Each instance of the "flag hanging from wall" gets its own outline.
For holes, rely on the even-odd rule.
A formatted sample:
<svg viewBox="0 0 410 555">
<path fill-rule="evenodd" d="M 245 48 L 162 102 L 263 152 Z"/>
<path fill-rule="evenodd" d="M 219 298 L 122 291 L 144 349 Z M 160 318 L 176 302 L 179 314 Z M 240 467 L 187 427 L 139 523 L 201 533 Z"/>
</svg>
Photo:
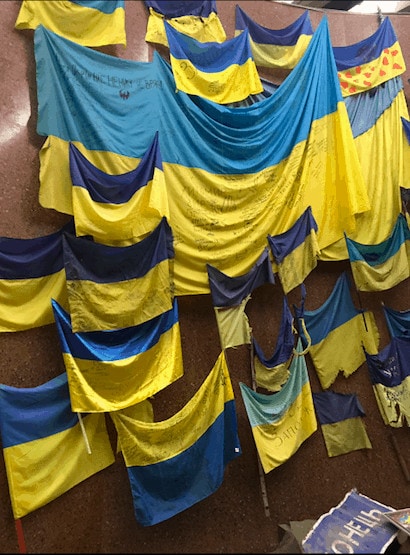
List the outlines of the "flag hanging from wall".
<svg viewBox="0 0 410 555">
<path fill-rule="evenodd" d="M 66 372 L 39 386 L 31 388 L 19 388 L 0 384 L 0 431 L 12 507 L 14 518 L 18 519 L 54 500 L 81 482 L 114 463 L 115 459 L 107 432 L 104 414 L 88 414 L 81 417 L 71 411 Z"/>
<path fill-rule="evenodd" d="M 252 431 L 256 446 L 264 472 L 267 473 L 284 463 L 295 454 L 303 442 L 317 430 L 317 423 L 305 358 L 301 355 L 302 347 L 300 339 L 296 348 L 300 355 L 293 358 L 290 368 L 290 375 L 287 381 L 277 393 L 263 394 L 252 390 L 245 384 L 240 381 L 240 387 L 245 407 Z"/>
<path fill-rule="evenodd" d="M 219 356 L 213 368 L 200 388 L 186 405 L 177 413 L 168 419 L 160 422 L 148 422 L 134 419 L 129 417 L 121 411 L 111 414 L 118 436 L 128 473 L 136 518 L 143 526 L 151 526 L 168 519 L 198 503 L 216 492 L 223 482 L 225 466 L 230 462 L 242 454 L 238 436 L 235 400 L 224 351 Z"/>
<path fill-rule="evenodd" d="M 295 67 L 303 55 L 313 35 L 313 32 L 308 9 L 292 23 L 284 28 L 278 29 L 270 29 L 259 24 L 251 19 L 239 5 L 235 5 L 235 37 L 247 30 L 249 32 L 250 42 L 253 57 L 257 66 L 272 68 L 276 68 L 291 69 Z"/>
<path fill-rule="evenodd" d="M 400 213 L 394 228 L 388 238 L 384 241 L 375 245 L 362 244 L 346 236 L 345 237 L 353 277 L 356 287 L 360 291 L 383 291 L 391 288 L 405 280 L 410 276 L 410 229 L 404 215 Z"/>
<path fill-rule="evenodd" d="M 62 237 L 64 232 L 73 230 L 73 225 L 71 221 L 62 228 L 49 235 L 27 239 L 0 237 L 0 332 L 8 332 L 21 331 L 50 324 L 54 322 L 51 306 L 51 297 L 56 299 L 66 308 L 68 303 L 63 256 Z"/>
<path fill-rule="evenodd" d="M 177 91 L 182 91 L 192 95 L 198 95 L 219 104 L 226 104 L 241 101 L 251 95 L 263 92 L 263 87 L 251 51 L 248 32 L 244 31 L 240 36 L 227 40 L 222 43 L 214 42 L 202 43 L 191 37 L 177 31 L 165 21 L 165 27 L 169 46 L 170 60 Z"/>
<path fill-rule="evenodd" d="M 241 109 L 220 105 L 198 96 L 175 91 L 175 82 L 170 65 L 155 51 L 152 62 L 138 62 L 121 60 L 73 43 L 40 26 L 34 33 L 39 108 L 37 132 L 48 137 L 40 152 L 40 204 L 45 207 L 72 214 L 72 187 L 68 164 L 69 142 L 73 143 L 94 165 L 109 173 L 120 173 L 135 168 L 136 158 L 141 158 L 158 130 L 170 211 L 170 225 L 175 235 L 175 291 L 177 295 L 209 293 L 206 263 L 240 276 L 250 270 L 266 245 L 266 237 L 287 231 L 310 205 L 318 228 L 317 238 L 320 249 L 344 239 L 344 233 L 352 234 L 358 213 L 371 209 L 335 67 L 327 20 L 323 17 L 302 58 L 286 79 L 269 98 Z"/>
<path fill-rule="evenodd" d="M 386 322 L 390 336 L 390 338 L 398 337 L 399 338 L 410 338 L 410 308 L 405 310 L 397 310 L 383 304 L 382 306 L 383 312 Z"/>
<path fill-rule="evenodd" d="M 347 274 L 343 272 L 339 277 L 331 293 L 325 302 L 315 310 L 309 311 L 295 307 L 300 335 L 305 346 L 309 344 L 298 319 L 303 318 L 311 341 L 309 352 L 321 385 L 322 389 L 328 389 L 333 383 L 341 371 L 346 379 L 361 366 L 365 361 L 363 346 L 372 354 L 376 354 L 380 338 L 373 312 L 356 309 L 351 296 Z"/>
<path fill-rule="evenodd" d="M 327 451 L 329 457 L 339 456 L 356 450 L 372 448 L 363 419 L 365 412 L 356 394 L 348 394 L 338 393 L 328 389 L 327 391 L 312 393 L 317 418 L 320 424 Z"/>
<path fill-rule="evenodd" d="M 89 332 L 124 328 L 140 324 L 157 316 L 172 308 L 173 292 L 173 259 L 174 253 L 172 231 L 165 217 L 156 228 L 146 237 L 140 241 L 128 246 L 110 246 L 94 242 L 88 238 L 66 233 L 63 236 L 63 251 L 67 290 L 73 332 Z"/>
<path fill-rule="evenodd" d="M 317 238 L 318 228 L 310 206 L 305 211 L 289 229 L 282 233 L 274 236 L 268 235 L 268 241 L 273 257 L 274 264 L 280 279 L 285 294 L 296 287 L 301 284 L 317 265 L 318 258 L 320 254 Z"/>
<path fill-rule="evenodd" d="M 226 40 L 226 34 L 217 12 L 216 0 L 188 0 L 180 1 L 144 0 L 145 5 L 149 11 L 145 41 L 168 46 L 168 41 L 164 25 L 164 20 L 178 31 L 190 36 L 201 42 L 216 42 L 221 43 Z"/>
<path fill-rule="evenodd" d="M 365 352 L 367 364 L 373 389 L 381 416 L 385 424 L 395 428 L 407 426 L 410 426 L 410 337 L 392 337 L 390 343 L 387 345 L 376 354 L 371 355 Z"/>
<path fill-rule="evenodd" d="M 66 38 L 84 46 L 93 47 L 114 44 L 126 45 L 125 14 L 125 4 L 123 0 L 22 0 L 20 8 L 15 25 L 15 29 L 35 29 L 41 25 Z"/>
<path fill-rule="evenodd" d="M 168 202 L 157 132 L 150 146 L 135 169 L 120 175 L 107 174 L 92 164 L 72 142 L 69 146 L 70 173 L 73 186 L 72 199 L 76 236 L 91 235 L 97 242 L 114 246 L 125 246 L 135 243 L 150 234 L 160 223 L 163 217 L 169 218 Z"/>
<path fill-rule="evenodd" d="M 72 409 L 75 412 L 108 412 L 118 410 L 143 401 L 174 382 L 183 375 L 182 351 L 177 300 L 174 299 L 173 308 L 140 325 L 116 330 L 76 333 L 72 331 L 70 316 L 54 299 L 52 304 L 64 362 L 68 377 Z"/>
</svg>

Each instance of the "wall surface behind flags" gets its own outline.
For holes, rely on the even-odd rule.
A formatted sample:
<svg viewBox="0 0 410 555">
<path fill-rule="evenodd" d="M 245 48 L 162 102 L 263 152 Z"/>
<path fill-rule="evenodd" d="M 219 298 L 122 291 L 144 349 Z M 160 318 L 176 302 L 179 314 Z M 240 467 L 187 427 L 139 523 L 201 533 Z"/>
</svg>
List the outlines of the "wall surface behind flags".
<svg viewBox="0 0 410 555">
<path fill-rule="evenodd" d="M 357 394 L 366 412 L 365 423 L 373 448 L 333 458 L 328 457 L 320 430 L 310 437 L 290 460 L 261 479 L 255 446 L 239 389 L 240 380 L 251 386 L 250 353 L 247 346 L 228 350 L 228 362 L 236 398 L 239 432 L 243 455 L 228 465 L 222 486 L 215 494 L 180 514 L 156 526 L 144 528 L 135 520 L 127 473 L 121 455 L 117 455 L 115 464 L 77 486 L 54 501 L 23 518 L 22 523 L 28 553 L 270 553 L 278 544 L 278 524 L 318 517 L 340 502 L 351 487 L 376 500 L 396 508 L 409 507 L 410 489 L 391 439 L 395 438 L 410 470 L 410 437 L 408 429 L 391 429 L 383 424 L 365 365 L 348 378 L 338 377 L 334 385 L 335 391 Z M 15 31 L 14 26 L 20 6 L 20 0 L 0 1 L 0 123 L 0 236 L 29 239 L 57 231 L 67 220 L 67 216 L 39 206 L 39 151 L 45 138 L 36 134 L 37 110 L 33 31 Z M 179 298 L 179 306 L 185 376 L 154 397 L 156 420 L 168 418 L 182 408 L 197 390 L 213 366 L 221 349 L 210 295 Z M 18 387 L 35 387 L 64 371 L 58 336 L 54 324 L 22 332 L 0 334 L 0 383 Z M 268 28 L 280 29 L 292 23 L 305 10 L 301 8 L 265 1 L 217 1 L 218 13 L 229 39 L 234 36 L 235 5 L 239 4 L 253 19 Z M 262 286 L 253 293 L 247 310 L 252 328 L 265 353 L 272 352 L 277 336 L 283 295 L 272 293 L 272 288 Z M 122 58 L 145 61 L 152 60 L 153 47 L 144 42 L 147 14 L 143 2 L 126 0 L 127 47 L 111 46 L 99 50 Z M 368 37 L 378 29 L 377 15 L 363 15 L 327 10 L 333 46 L 349 45 Z M 354 301 L 373 311 L 381 334 L 381 348 L 389 342 L 388 334 L 381 310 L 381 302 L 397 310 L 409 309 L 410 287 L 408 279 L 384 294 L 362 294 Z M 308 293 L 306 310 L 316 309 L 326 300 L 341 272 L 350 268 L 347 262 L 320 263 L 305 282 Z M 19 553 L 3 460 L 0 456 L 0 553 Z M 408 68 L 403 77 L 408 105 L 410 97 L 410 15 L 392 16 L 391 20 L 399 40 Z M 319 381 L 307 356 L 312 391 L 320 391 Z M 314 30 L 323 16 L 324 11 L 310 10 Z M 265 513 L 260 484 L 266 485 L 269 514 Z M 289 294 L 289 304 L 300 302 L 298 289 Z M 112 443 L 115 450 L 115 433 L 107 417 Z"/>
</svg>

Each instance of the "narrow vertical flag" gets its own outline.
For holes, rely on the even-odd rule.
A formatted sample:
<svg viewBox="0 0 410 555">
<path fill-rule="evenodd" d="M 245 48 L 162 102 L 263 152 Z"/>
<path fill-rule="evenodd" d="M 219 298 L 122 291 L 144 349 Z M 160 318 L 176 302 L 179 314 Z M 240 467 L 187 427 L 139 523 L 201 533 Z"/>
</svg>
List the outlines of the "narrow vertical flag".
<svg viewBox="0 0 410 555">
<path fill-rule="evenodd" d="M 151 526 L 166 520 L 200 502 L 217 491 L 223 481 L 225 468 L 229 462 L 241 455 L 241 448 L 238 435 L 235 399 L 224 352 L 221 352 L 213 368 L 200 388 L 186 405 L 177 413 L 167 420 L 158 422 L 148 422 L 129 418 L 120 411 L 111 414 L 118 436 L 128 473 L 136 518 L 143 526 Z"/>
<path fill-rule="evenodd" d="M 37 387 L 29 388 L 19 388 L 0 384 L 0 431 L 14 519 L 20 518 L 52 501 L 86 479 L 114 463 L 115 459 L 107 431 L 104 414 L 89 414 L 82 417 L 87 443 L 83 434 L 78 414 L 72 413 L 66 372 Z M 87 448 L 88 442 L 90 453 Z"/>
</svg>

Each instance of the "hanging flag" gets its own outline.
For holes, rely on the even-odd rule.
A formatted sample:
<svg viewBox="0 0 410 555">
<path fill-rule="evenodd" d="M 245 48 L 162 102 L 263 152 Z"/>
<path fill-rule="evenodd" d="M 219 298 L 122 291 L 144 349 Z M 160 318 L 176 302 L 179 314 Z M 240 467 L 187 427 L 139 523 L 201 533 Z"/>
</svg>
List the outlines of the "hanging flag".
<svg viewBox="0 0 410 555">
<path fill-rule="evenodd" d="M 405 280 L 410 276 L 410 229 L 403 214 L 399 214 L 398 218 L 393 230 L 387 239 L 379 244 L 373 245 L 361 244 L 345 236 L 352 273 L 356 287 L 360 291 L 383 291 L 391 288 Z"/>
<path fill-rule="evenodd" d="M 256 446 L 264 472 L 267 473 L 284 463 L 297 451 L 302 443 L 316 431 L 317 424 L 308 374 L 304 354 L 293 358 L 290 368 L 290 375 L 287 381 L 277 393 L 269 394 L 262 394 L 252 390 L 245 383 L 239 382 L 245 407 L 252 431 Z M 299 339 L 296 349 L 300 355 L 303 349 Z"/>
<path fill-rule="evenodd" d="M 386 17 L 374 34 L 369 37 L 349 46 L 333 47 L 334 55 L 343 96 L 356 94 L 377 86 L 392 78 L 403 74 L 407 70 L 400 45 L 390 19 Z"/>
<path fill-rule="evenodd" d="M 383 513 L 391 511 L 392 507 L 380 503 L 352 489 L 345 496 L 341 502 L 319 518 L 302 542 L 302 553 L 385 553 L 397 536 L 397 529 L 383 517 Z"/>
<path fill-rule="evenodd" d="M 313 31 L 308 10 L 307 10 L 291 24 L 286 27 L 279 29 L 270 29 L 259 24 L 251 19 L 239 5 L 235 5 L 235 37 L 247 30 L 249 33 L 251 49 L 256 66 L 274 68 L 293 69 L 301 59 L 313 35 Z"/>
<path fill-rule="evenodd" d="M 202 43 L 191 37 L 174 29 L 171 25 L 165 22 L 165 27 L 169 46 L 171 66 L 175 80 L 177 90 L 183 91 L 189 94 L 201 96 L 219 104 L 225 104 L 240 101 L 251 95 L 263 92 L 263 87 L 251 51 L 248 32 L 246 30 L 239 36 L 221 43 L 213 42 Z"/>
<path fill-rule="evenodd" d="M 270 358 L 266 358 L 260 346 L 254 336 L 252 338 L 254 354 L 254 364 L 256 385 L 272 392 L 279 391 L 283 385 L 288 379 L 290 374 L 289 369 L 294 352 L 294 333 L 293 318 L 286 296 L 283 296 L 283 301 L 281 321 L 275 348 L 273 354 Z"/>
<path fill-rule="evenodd" d="M 311 341 L 309 352 L 323 390 L 328 389 L 333 383 L 341 371 L 346 379 L 365 362 L 363 345 L 369 353 L 376 354 L 380 338 L 373 312 L 356 309 L 351 296 L 346 272 L 343 272 L 339 277 L 329 297 L 318 309 L 311 311 L 303 310 L 303 315 L 299 308 L 295 306 L 299 331 L 304 345 L 307 346 L 307 340 L 300 324 L 299 318 L 303 318 Z"/>
<path fill-rule="evenodd" d="M 0 384 L 0 431 L 13 514 L 16 520 L 52 501 L 86 479 L 114 463 L 115 459 L 107 432 L 104 414 L 93 414 L 83 415 L 81 422 L 79 416 L 71 411 L 67 377 L 64 373 L 39 386 L 31 388 L 19 388 Z"/>
<path fill-rule="evenodd" d="M 0 332 L 8 332 L 21 331 L 50 324 L 54 322 L 50 301 L 55 297 L 64 307 L 68 304 L 63 257 L 62 237 L 63 232 L 74 229 L 71 221 L 65 226 L 56 232 L 45 236 L 25 239 L 16 238 L 0 237 Z"/>
<path fill-rule="evenodd" d="M 405 310 L 397 310 L 387 306 L 383 304 L 382 307 L 388 329 L 391 338 L 397 337 L 400 338 L 410 338 L 410 308 Z"/>
<path fill-rule="evenodd" d="M 133 500 L 136 519 L 144 526 L 150 526 L 168 519 L 210 496 L 221 486 L 226 465 L 242 454 L 238 436 L 235 400 L 224 351 L 219 356 L 213 368 L 200 388 L 186 405 L 169 419 L 158 422 L 146 422 L 129 418 L 120 411 L 110 415 L 115 425 L 128 473 Z"/>
<path fill-rule="evenodd" d="M 182 353 L 178 309 L 175 298 L 172 309 L 142 324 L 117 330 L 76 333 L 72 331 L 70 316 L 54 299 L 52 304 L 64 362 L 68 377 L 72 410 L 76 412 L 108 412 L 125 408 L 143 401 L 174 382 L 183 375 Z"/>
<path fill-rule="evenodd" d="M 341 93 L 330 40 L 327 19 L 323 17 L 301 60 L 273 95 L 263 101 L 240 109 L 217 104 L 199 96 L 177 92 L 171 66 L 155 51 L 152 62 L 125 61 L 73 43 L 40 26 L 34 32 L 38 100 L 38 134 L 48 136 L 40 154 L 40 204 L 45 207 L 72 214 L 72 187 L 68 162 L 70 141 L 95 165 L 108 173 L 122 173 L 135 168 L 136 160 L 143 156 L 153 136 L 158 132 L 169 205 L 170 225 L 175 235 L 175 295 L 209 294 L 206 263 L 222 269 L 229 268 L 230 275 L 243 275 L 254 264 L 266 245 L 266 237 L 287 231 L 310 205 L 318 228 L 317 238 L 320 250 L 344 238 L 344 231 L 351 236 L 359 213 L 371 209 L 345 105 Z"/>
<path fill-rule="evenodd" d="M 370 354 L 365 352 L 367 364 L 373 389 L 375 395 L 379 410 L 385 424 L 395 428 L 407 426 L 410 426 L 410 337 L 392 337 L 390 343 L 376 354 Z"/>
<path fill-rule="evenodd" d="M 292 226 L 291 228 L 280 234 L 274 236 L 268 235 L 268 242 L 272 252 L 274 262 L 285 294 L 302 283 L 305 279 L 317 265 L 318 258 L 320 253 L 317 237 L 318 228 L 312 213 L 311 207 L 308 207 Z"/>
<path fill-rule="evenodd" d="M 372 448 L 363 420 L 365 412 L 356 394 L 343 394 L 329 390 L 312 394 L 317 418 L 320 424 L 327 451 L 329 457 L 339 456 L 356 450 Z"/>
<path fill-rule="evenodd" d="M 126 46 L 125 15 L 125 7 L 124 0 L 22 0 L 20 8 L 15 25 L 15 29 L 36 29 L 40 24 L 57 34 L 84 46 L 93 47 L 114 44 L 120 44 Z"/>
<path fill-rule="evenodd" d="M 73 332 L 86 332 L 124 328 L 137 325 L 149 320 L 172 308 L 173 290 L 172 259 L 174 255 L 172 231 L 164 217 L 154 231 L 148 236 L 135 244 L 123 247 L 119 246 L 109 246 L 94 242 L 88 238 L 63 233 L 63 251 L 67 290 Z"/>
<path fill-rule="evenodd" d="M 135 169 L 120 175 L 107 174 L 92 164 L 78 149 L 72 142 L 69 147 L 70 172 L 73 186 L 72 199 L 76 236 L 91 235 L 97 242 L 115 246 L 126 246 L 132 244 L 145 237 L 157 227 L 163 217 L 169 218 L 168 202 L 157 132 L 151 145 Z"/>
<path fill-rule="evenodd" d="M 246 305 L 250 298 L 252 292 L 261 285 L 269 283 L 274 284 L 275 280 L 269 256 L 268 248 L 265 248 L 255 264 L 247 273 L 240 276 L 231 277 L 207 263 L 208 278 L 219 334 L 222 349 L 228 348 L 251 343 L 251 331 L 248 318 L 245 311 Z"/>
<path fill-rule="evenodd" d="M 168 42 L 164 24 L 165 21 L 178 31 L 190 36 L 201 42 L 216 42 L 221 43 L 226 40 L 226 33 L 220 20 L 217 13 L 216 0 L 184 0 L 184 2 L 179 1 L 159 0 L 144 0 L 145 5 L 149 11 L 145 41 L 160 44 L 168 47 Z"/>
</svg>

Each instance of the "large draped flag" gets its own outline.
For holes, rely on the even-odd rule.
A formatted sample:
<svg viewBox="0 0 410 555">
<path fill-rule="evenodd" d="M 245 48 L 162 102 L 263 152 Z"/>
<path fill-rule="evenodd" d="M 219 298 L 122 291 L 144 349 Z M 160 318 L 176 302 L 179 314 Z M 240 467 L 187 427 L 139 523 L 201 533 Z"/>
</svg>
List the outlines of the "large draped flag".
<svg viewBox="0 0 410 555">
<path fill-rule="evenodd" d="M 295 454 L 303 442 L 317 430 L 317 423 L 305 358 L 302 354 L 302 345 L 299 339 L 296 349 L 300 355 L 293 358 L 290 368 L 290 375 L 287 381 L 278 392 L 270 394 L 263 394 L 252 390 L 245 384 L 240 381 L 240 389 L 256 446 L 264 472 L 267 473 L 284 463 Z"/>
<path fill-rule="evenodd" d="M 168 46 L 168 41 L 164 25 L 164 21 L 166 21 L 177 30 L 186 34 L 201 42 L 216 42 L 223 43 L 226 39 L 226 34 L 217 12 L 216 0 L 186 0 L 182 1 L 162 0 L 143 0 L 149 11 L 145 40 L 151 42 Z"/>
<path fill-rule="evenodd" d="M 410 337 L 392 337 L 390 343 L 376 354 L 372 355 L 366 352 L 366 359 L 372 385 L 373 389 L 380 413 L 385 424 L 395 428 L 407 426 L 410 426 Z"/>
<path fill-rule="evenodd" d="M 308 207 L 292 226 L 291 228 L 280 234 L 274 236 L 268 235 L 268 242 L 272 253 L 275 266 L 285 294 L 302 283 L 305 279 L 317 265 L 318 258 L 320 253 L 317 237 L 318 228 L 310 207 Z"/>
<path fill-rule="evenodd" d="M 263 92 L 263 87 L 253 58 L 247 31 L 235 38 L 219 43 L 214 41 L 203 43 L 187 35 L 176 30 L 165 21 L 165 27 L 169 46 L 170 60 L 177 91 L 183 91 L 189 94 L 201 96 L 219 104 L 226 104 L 241 101 L 251 95 Z"/>
<path fill-rule="evenodd" d="M 67 372 L 72 408 L 73 412 L 108 412 L 122 409 L 141 402 L 171 384 L 183 375 L 181 339 L 177 304 L 175 299 L 172 309 L 140 325 L 117 330 L 77 333 L 73 333 L 69 314 L 53 299 L 52 304 L 64 362 Z"/>
<path fill-rule="evenodd" d="M 291 69 L 295 67 L 304 53 L 313 35 L 313 31 L 308 10 L 307 10 L 292 23 L 285 28 L 277 29 L 270 29 L 259 24 L 251 19 L 239 5 L 235 5 L 235 37 L 247 30 L 249 32 L 250 44 L 254 60 L 257 66 L 272 68 L 276 68 Z"/>
<path fill-rule="evenodd" d="M 50 324 L 54 321 L 51 305 L 51 298 L 56 298 L 64 307 L 68 304 L 63 255 L 62 237 L 64 232 L 74 229 L 71 221 L 62 228 L 49 235 L 27 239 L 0 237 L 0 332 L 8 332 L 21 331 Z"/>
<path fill-rule="evenodd" d="M 391 288 L 405 280 L 410 276 L 410 228 L 404 215 L 400 213 L 393 230 L 386 240 L 376 245 L 361 244 L 345 236 L 353 278 L 357 289 L 361 291 L 383 291 Z"/>
<path fill-rule="evenodd" d="M 377 353 L 380 338 L 373 312 L 356 308 L 351 296 L 347 274 L 343 272 L 339 277 L 330 295 L 322 305 L 315 310 L 309 311 L 295 307 L 300 335 L 305 346 L 307 343 L 307 339 L 300 325 L 300 318 L 304 319 L 306 329 L 311 341 L 309 352 L 320 382 L 322 389 L 328 389 L 333 383 L 341 371 L 346 379 L 365 362 L 363 345 L 368 352 L 373 354 Z"/>
<path fill-rule="evenodd" d="M 118 434 L 119 444 L 123 454 L 128 473 L 136 518 L 143 526 L 151 526 L 168 519 L 210 496 L 222 485 L 226 465 L 242 454 L 238 435 L 235 399 L 224 352 L 222 351 L 213 368 L 198 391 L 182 409 L 167 420 L 148 422 L 130 417 L 126 412 L 120 411 L 110 414 Z"/>
<path fill-rule="evenodd" d="M 273 354 L 270 358 L 265 357 L 262 349 L 254 336 L 252 336 L 255 377 L 256 385 L 272 392 L 279 391 L 289 377 L 289 368 L 294 354 L 295 338 L 294 334 L 293 317 L 288 302 L 287 297 L 283 296 L 282 312 L 278 336 Z"/>
<path fill-rule="evenodd" d="M 36 29 L 40 24 L 62 36 L 84 46 L 93 47 L 112 44 L 121 44 L 126 47 L 125 14 L 125 4 L 123 0 L 22 0 L 20 8 L 15 25 L 15 29 Z"/>
<path fill-rule="evenodd" d="M 30 388 L 19 388 L 0 384 L 0 431 L 14 519 L 18 519 L 54 500 L 81 482 L 114 463 L 115 459 L 107 431 L 104 414 L 88 414 L 81 417 L 71 411 L 67 377 L 64 373 L 39 386 Z"/>
<path fill-rule="evenodd" d="M 251 331 L 248 318 L 245 311 L 246 305 L 250 298 L 252 292 L 258 287 L 264 284 L 275 284 L 275 279 L 270 260 L 268 248 L 265 248 L 255 264 L 247 273 L 236 277 L 231 277 L 207 263 L 208 278 L 222 349 L 251 343 Z"/>
<path fill-rule="evenodd" d="M 334 55 L 343 96 L 356 94 L 377 86 L 396 76 L 401 75 L 407 70 L 400 45 L 390 19 L 386 17 L 374 34 L 350 46 L 333 47 Z"/>
<path fill-rule="evenodd" d="M 92 164 L 78 149 L 73 143 L 69 145 L 70 171 L 73 186 L 72 199 L 76 236 L 91 235 L 97 242 L 109 245 L 126 246 L 144 238 L 158 226 L 163 217 L 169 218 L 168 200 L 157 134 L 136 168 L 126 173 L 118 175 L 107 174 Z"/>
<path fill-rule="evenodd" d="M 37 132 L 48 137 L 40 151 L 40 205 L 72 215 L 72 186 L 69 170 L 69 142 L 73 143 L 95 165 L 107 173 L 118 174 L 133 169 L 158 131 L 170 212 L 170 223 L 175 236 L 175 290 L 177 295 L 209 293 L 206 262 L 231 275 L 241 275 L 249 271 L 266 245 L 266 236 L 285 232 L 310 205 L 317 225 L 319 249 L 333 244 L 355 228 L 357 215 L 370 207 L 346 108 L 341 93 L 330 40 L 327 18 L 323 16 L 302 58 L 286 79 L 269 98 L 239 109 L 218 104 L 198 96 L 175 91 L 175 82 L 170 65 L 155 50 L 152 62 L 138 62 L 119 59 L 69 41 L 40 26 L 36 29 L 34 37 L 39 108 Z"/>
<path fill-rule="evenodd" d="M 78 237 L 69 233 L 63 234 L 63 251 L 68 301 L 71 315 L 73 332 L 88 332 L 102 330 L 118 329 L 137 325 L 153 318 L 172 308 L 173 292 L 173 259 L 174 253 L 172 231 L 164 216 L 159 225 L 146 237 L 137 243 L 126 246 L 113 246 L 97 243 L 86 237 Z"/>
<path fill-rule="evenodd" d="M 365 412 L 356 394 L 347 394 L 339 393 L 329 390 L 327 391 L 312 393 L 317 418 L 320 424 L 327 451 L 329 457 L 339 456 L 356 450 L 372 448 L 363 419 Z"/>
<path fill-rule="evenodd" d="M 410 308 L 405 310 L 397 310 L 383 304 L 382 307 L 386 322 L 387 327 L 391 338 L 395 337 L 402 338 L 410 338 Z"/>
</svg>

